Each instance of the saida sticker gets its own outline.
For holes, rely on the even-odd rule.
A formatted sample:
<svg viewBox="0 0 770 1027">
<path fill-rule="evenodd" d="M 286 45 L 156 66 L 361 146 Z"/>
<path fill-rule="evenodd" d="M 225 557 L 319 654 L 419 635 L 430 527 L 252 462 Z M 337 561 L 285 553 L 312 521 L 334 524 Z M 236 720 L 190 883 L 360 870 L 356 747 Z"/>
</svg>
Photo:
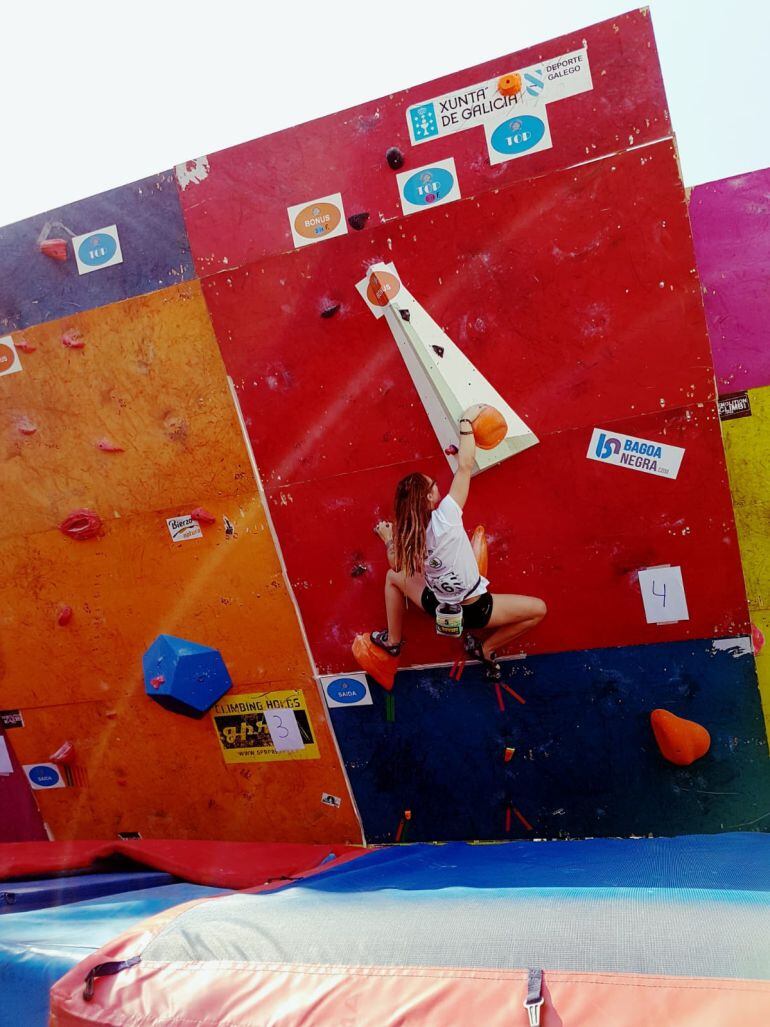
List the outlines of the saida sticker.
<svg viewBox="0 0 770 1027">
<path fill-rule="evenodd" d="M 306 706 L 304 694 L 297 690 L 236 694 L 214 705 L 211 714 L 225 763 L 254 763 L 286 760 L 319 759 L 320 755 Z M 280 716 L 282 710 L 292 714 L 290 718 L 292 727 L 296 721 L 303 747 L 278 752 L 272 737 L 281 737 Z"/>
</svg>

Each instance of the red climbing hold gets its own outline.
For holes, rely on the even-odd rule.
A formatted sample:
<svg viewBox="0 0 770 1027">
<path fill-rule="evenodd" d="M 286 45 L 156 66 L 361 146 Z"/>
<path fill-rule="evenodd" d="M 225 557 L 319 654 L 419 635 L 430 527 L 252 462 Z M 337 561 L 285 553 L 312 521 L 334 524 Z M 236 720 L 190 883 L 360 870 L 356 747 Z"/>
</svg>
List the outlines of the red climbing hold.
<svg viewBox="0 0 770 1027">
<path fill-rule="evenodd" d="M 37 427 L 34 423 L 27 418 L 22 418 L 17 423 L 18 430 L 22 435 L 30 436 L 36 433 Z"/>
<path fill-rule="evenodd" d="M 687 766 L 706 754 L 710 748 L 711 740 L 709 733 L 704 727 L 692 721 L 681 718 L 663 709 L 652 710 L 650 718 L 653 732 L 661 754 L 670 762 L 680 766 Z"/>
<path fill-rule="evenodd" d="M 57 624 L 60 626 L 65 626 L 69 624 L 73 616 L 73 609 L 69 606 L 65 605 L 60 607 L 57 616 Z"/>
<path fill-rule="evenodd" d="M 190 515 L 191 518 L 201 524 L 212 524 L 216 523 L 216 517 L 209 512 L 205 508 L 199 507 L 194 509 Z"/>
<path fill-rule="evenodd" d="M 457 445 L 451 444 L 444 449 L 444 453 L 447 455 L 456 455 L 459 451 Z"/>
<path fill-rule="evenodd" d="M 120 446 L 108 439 L 104 438 L 97 443 L 98 449 L 104 452 L 113 453 L 120 453 L 124 452 L 124 448 Z"/>
<path fill-rule="evenodd" d="M 17 351 L 25 353 L 31 353 L 36 351 L 36 347 L 27 341 L 25 337 L 19 335 L 14 341 L 14 346 Z"/>
<path fill-rule="evenodd" d="M 371 636 L 369 634 L 356 636 L 352 648 L 353 657 L 361 668 L 383 687 L 388 691 L 392 690 L 399 660 L 397 656 L 392 656 L 371 641 Z"/>
<path fill-rule="evenodd" d="M 68 259 L 67 240 L 60 238 L 47 239 L 40 243 L 40 250 L 46 256 L 58 262 L 64 262 Z"/>
<path fill-rule="evenodd" d="M 157 689 L 161 687 L 165 682 L 165 677 L 161 675 L 152 678 L 150 682 L 151 686 Z"/>
<path fill-rule="evenodd" d="M 758 655 L 762 650 L 765 644 L 765 638 L 761 630 L 756 625 L 752 623 L 751 628 L 751 632 L 752 644 L 754 655 Z"/>
<path fill-rule="evenodd" d="M 49 758 L 50 762 L 60 765 L 68 765 L 74 762 L 75 756 L 75 747 L 71 741 L 65 741 Z"/>
<path fill-rule="evenodd" d="M 77 329 L 73 329 L 66 332 L 62 335 L 61 341 L 64 346 L 70 349 L 83 349 L 85 345 L 85 341 L 81 333 Z"/>
<path fill-rule="evenodd" d="M 70 538 L 77 541 L 92 539 L 98 535 L 102 527 L 101 518 L 93 511 L 81 509 L 71 512 L 59 526 L 60 530 Z"/>
</svg>

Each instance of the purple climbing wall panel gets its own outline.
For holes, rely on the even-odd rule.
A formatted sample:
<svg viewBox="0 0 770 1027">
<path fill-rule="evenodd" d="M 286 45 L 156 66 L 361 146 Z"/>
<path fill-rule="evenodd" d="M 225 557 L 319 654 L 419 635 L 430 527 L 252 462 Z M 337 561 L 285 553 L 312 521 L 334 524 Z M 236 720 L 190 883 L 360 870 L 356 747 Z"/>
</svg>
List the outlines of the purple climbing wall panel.
<svg viewBox="0 0 770 1027">
<path fill-rule="evenodd" d="M 0 335 L 174 285 L 194 277 L 174 173 L 166 172 L 84 199 L 0 229 Z M 73 242 L 83 236 L 92 237 L 115 225 L 120 249 L 112 258 L 101 246 L 91 264 L 79 265 Z M 88 238 L 83 253 L 88 262 Z M 121 254 L 122 262 L 109 262 Z M 98 263 L 105 256 L 108 262 Z"/>
</svg>

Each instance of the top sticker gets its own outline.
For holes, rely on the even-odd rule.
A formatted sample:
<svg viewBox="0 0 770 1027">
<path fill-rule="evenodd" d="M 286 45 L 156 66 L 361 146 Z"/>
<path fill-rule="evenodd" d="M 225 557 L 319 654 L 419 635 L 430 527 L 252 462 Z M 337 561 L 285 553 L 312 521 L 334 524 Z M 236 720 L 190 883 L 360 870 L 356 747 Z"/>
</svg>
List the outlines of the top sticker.
<svg viewBox="0 0 770 1027">
<path fill-rule="evenodd" d="M 473 86 L 451 92 L 408 108 L 406 114 L 411 141 L 414 145 L 481 125 L 490 119 L 503 118 L 507 112 L 523 111 L 593 89 L 587 50 L 584 48 L 535 65 L 505 74 L 506 79 L 518 76 L 522 88 L 513 95 L 502 95 L 498 89 L 499 77 Z"/>
<path fill-rule="evenodd" d="M 441 161 L 399 174 L 397 179 L 403 214 L 409 214 L 447 203 L 460 198 L 460 192 L 454 158 L 449 158 Z"/>
<path fill-rule="evenodd" d="M 78 236 L 72 239 L 79 275 L 83 275 L 90 272 L 122 263 L 123 259 L 117 226 L 111 225 L 93 232 Z"/>
</svg>

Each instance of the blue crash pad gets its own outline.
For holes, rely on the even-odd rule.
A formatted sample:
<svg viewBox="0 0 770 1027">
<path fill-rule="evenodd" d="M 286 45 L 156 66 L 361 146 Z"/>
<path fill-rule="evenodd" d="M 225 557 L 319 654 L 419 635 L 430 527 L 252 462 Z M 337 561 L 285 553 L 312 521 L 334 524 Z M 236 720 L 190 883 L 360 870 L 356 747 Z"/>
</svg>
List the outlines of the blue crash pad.
<svg viewBox="0 0 770 1027">
<path fill-rule="evenodd" d="M 8 914 L 0 919 L 0 1027 L 44 1027 L 48 1024 L 50 987 L 74 965 L 104 944 L 138 922 L 178 904 L 201 898 L 230 893 L 226 890 L 183 883 L 109 895 L 68 905 Z"/>
<path fill-rule="evenodd" d="M 178 880 L 173 875 L 158 871 L 139 870 L 135 872 L 88 873 L 29 880 L 0 882 L 0 914 L 16 913 L 87 900 L 110 894 L 121 893 L 173 884 Z"/>
</svg>

